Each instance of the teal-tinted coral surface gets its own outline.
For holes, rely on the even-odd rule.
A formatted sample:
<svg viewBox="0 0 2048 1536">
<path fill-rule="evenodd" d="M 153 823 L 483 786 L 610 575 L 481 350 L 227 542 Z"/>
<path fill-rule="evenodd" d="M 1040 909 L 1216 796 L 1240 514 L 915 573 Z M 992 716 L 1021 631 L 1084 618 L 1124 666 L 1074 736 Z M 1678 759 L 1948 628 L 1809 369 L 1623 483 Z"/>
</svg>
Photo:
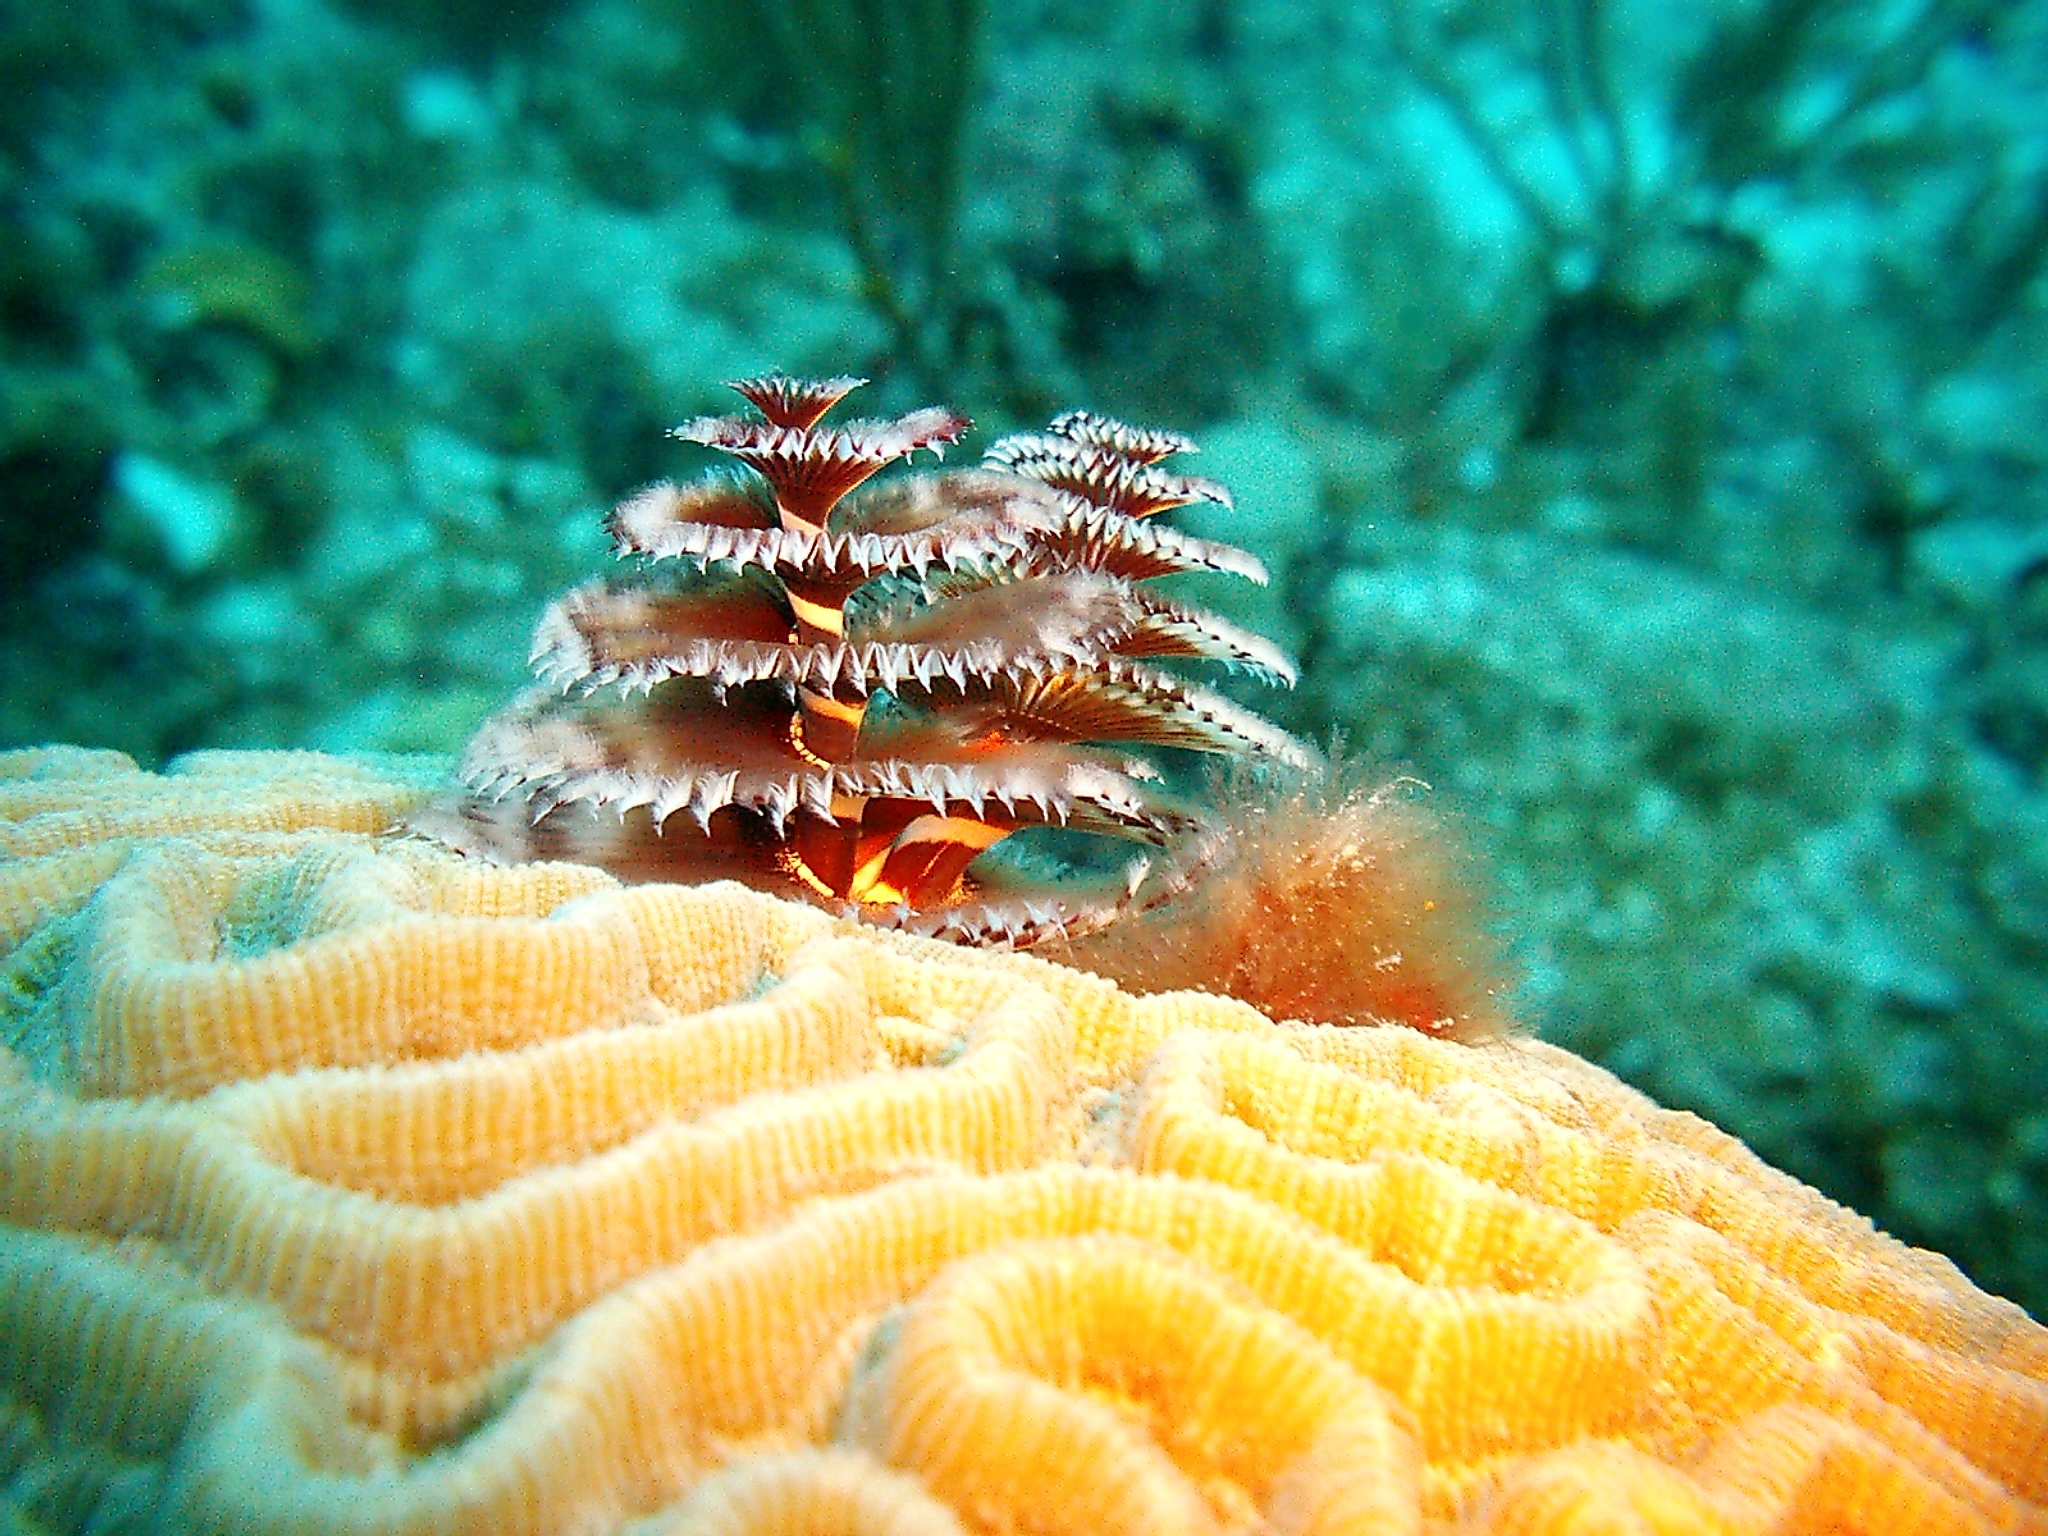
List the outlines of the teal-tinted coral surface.
<svg viewBox="0 0 2048 1536">
<path fill-rule="evenodd" d="M 1180 522 L 1256 549 L 1275 573 L 1265 593 L 1210 592 L 1301 659 L 1286 724 L 1428 782 L 1492 867 L 1531 1025 L 1742 1135 L 1758 1151 L 2048 1317 L 2048 107 L 2048 5 L 1968 0 L 1719 0 L 1677 8 L 1644 0 L 1257 0 L 1246 4 L 792 0 L 75 0 L 0 11 L 0 746 L 59 739 L 162 759 L 204 745 L 449 751 L 525 677 L 527 633 L 544 599 L 603 560 L 602 510 L 646 480 L 700 468 L 663 429 L 728 401 L 719 381 L 768 369 L 871 375 L 864 410 L 953 403 L 993 436 L 1072 405 L 1191 432 L 1239 502 Z"/>
</svg>

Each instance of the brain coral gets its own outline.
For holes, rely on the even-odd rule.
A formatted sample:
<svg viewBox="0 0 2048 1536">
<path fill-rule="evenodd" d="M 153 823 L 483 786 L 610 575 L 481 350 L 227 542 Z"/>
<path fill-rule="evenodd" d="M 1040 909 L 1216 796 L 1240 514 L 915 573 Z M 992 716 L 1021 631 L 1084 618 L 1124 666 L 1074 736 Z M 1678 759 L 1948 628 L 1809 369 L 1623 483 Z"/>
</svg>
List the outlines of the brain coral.
<svg viewBox="0 0 2048 1536">
<path fill-rule="evenodd" d="M 1523 1040 L 1464 1047 L 1405 1030 L 1292 1026 L 1204 994 L 1139 997 L 1055 964 L 867 930 L 730 885 L 625 887 L 580 866 L 481 867 L 377 831 L 422 792 L 402 771 L 292 755 L 203 755 L 158 778 L 110 755 L 53 750 L 0 757 L 0 1475 L 17 1525 L 65 1530 L 651 1532 L 2012 1530 L 2048 1528 L 2048 1330 L 1765 1165 L 1698 1119 L 1665 1111 L 1565 1052 Z"/>
</svg>

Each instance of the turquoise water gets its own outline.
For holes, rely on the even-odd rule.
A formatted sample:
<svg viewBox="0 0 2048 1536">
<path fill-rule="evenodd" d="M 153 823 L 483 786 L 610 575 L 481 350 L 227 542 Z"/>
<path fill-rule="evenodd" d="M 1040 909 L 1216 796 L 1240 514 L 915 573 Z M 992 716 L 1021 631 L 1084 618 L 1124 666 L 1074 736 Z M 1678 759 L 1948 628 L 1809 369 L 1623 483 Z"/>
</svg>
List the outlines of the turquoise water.
<svg viewBox="0 0 2048 1536">
<path fill-rule="evenodd" d="M 527 632 L 546 597 L 604 561 L 603 510 L 642 482 L 699 467 L 664 428 L 725 402 L 718 381 L 771 368 L 871 376 L 867 410 L 955 404 L 989 437 L 1075 405 L 1192 433 L 1239 508 L 1201 530 L 1255 548 L 1276 574 L 1265 594 L 1211 593 L 1300 659 L 1300 688 L 1262 710 L 1428 782 L 1492 867 L 1531 1025 L 1737 1132 L 1767 1156 L 2048 1315 L 2048 432 L 2048 7 L 1941 4 L 1574 5 L 528 4 L 79 2 L 0 9 L 0 670 L 0 745 L 61 738 L 152 761 L 211 745 L 450 751 L 525 675 Z"/>
</svg>

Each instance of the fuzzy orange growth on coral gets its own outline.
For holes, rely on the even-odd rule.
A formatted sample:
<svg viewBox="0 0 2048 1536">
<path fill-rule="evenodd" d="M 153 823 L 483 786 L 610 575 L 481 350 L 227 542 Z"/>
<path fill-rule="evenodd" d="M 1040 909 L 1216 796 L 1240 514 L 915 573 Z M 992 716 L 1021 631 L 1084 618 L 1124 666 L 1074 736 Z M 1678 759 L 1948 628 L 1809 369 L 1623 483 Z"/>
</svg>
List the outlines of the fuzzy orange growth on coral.
<svg viewBox="0 0 2048 1536">
<path fill-rule="evenodd" d="M 1260 782 L 1247 772 L 1231 776 L 1222 796 L 1231 809 L 1205 848 L 1202 876 L 1182 897 L 1068 945 L 1061 958 L 1111 976 L 1134 990 L 1205 989 L 1241 998 L 1273 1017 L 1334 1024 L 1398 1023 L 1435 1035 L 1471 1040 L 1499 1034 L 1506 1025 L 1500 959 L 1483 923 L 1483 904 L 1458 841 L 1418 797 L 1423 786 L 1406 778 L 1370 787 L 1332 768 Z"/>
<path fill-rule="evenodd" d="M 1222 486 L 1160 467 L 1189 440 L 1078 412 L 992 446 L 981 469 L 907 476 L 859 489 L 894 460 L 956 442 L 970 423 L 942 407 L 828 427 L 822 420 L 861 380 L 769 377 L 733 383 L 759 414 L 694 418 L 674 431 L 746 467 L 687 486 L 660 483 L 622 502 L 610 519 L 618 552 L 641 562 L 630 576 L 575 588 L 542 616 L 532 650 L 540 685 L 480 729 L 464 756 L 465 797 L 418 819 L 421 828 L 470 853 L 583 859 L 635 878 L 730 878 L 892 925 L 974 942 L 1015 945 L 1084 931 L 1178 888 L 1208 826 L 1203 812 L 1165 796 L 1131 746 L 1263 755 L 1303 765 L 1312 754 L 1264 718 L 1156 664 L 1163 658 L 1215 661 L 1277 683 L 1293 680 L 1289 661 L 1264 639 L 1145 587 L 1157 575 L 1206 569 L 1265 579 L 1247 552 L 1149 522 L 1154 513 L 1197 500 L 1229 503 Z M 1018 830 L 1052 824 L 1163 849 L 1093 889 L 988 866 L 979 855 Z"/>
</svg>

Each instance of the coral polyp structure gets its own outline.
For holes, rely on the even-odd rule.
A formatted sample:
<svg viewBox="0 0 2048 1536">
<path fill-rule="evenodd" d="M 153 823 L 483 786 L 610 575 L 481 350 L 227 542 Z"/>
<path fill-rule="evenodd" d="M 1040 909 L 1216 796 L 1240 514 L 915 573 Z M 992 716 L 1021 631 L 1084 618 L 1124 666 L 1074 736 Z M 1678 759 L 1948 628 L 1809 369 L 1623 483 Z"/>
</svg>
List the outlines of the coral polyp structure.
<svg viewBox="0 0 2048 1536">
<path fill-rule="evenodd" d="M 1016 945 L 1096 928 L 1122 908 L 1169 894 L 1200 860 L 1207 823 L 1202 809 L 1166 793 L 1139 747 L 1259 754 L 1302 765 L 1311 754 L 1278 726 L 1160 663 L 1205 660 L 1283 684 L 1294 677 L 1287 658 L 1263 638 L 1157 592 L 1151 579 L 1178 572 L 1224 572 L 1262 582 L 1265 571 L 1245 550 L 1175 531 L 1155 514 L 1194 501 L 1230 502 L 1222 485 L 1164 467 L 1190 440 L 1078 411 L 1059 416 L 1045 432 L 997 440 L 979 468 L 872 478 L 899 459 L 955 443 L 971 424 L 946 408 L 827 426 L 824 418 L 863 380 L 763 377 L 733 383 L 755 414 L 693 418 L 673 435 L 726 454 L 736 465 L 686 486 L 655 484 L 615 508 L 609 530 L 632 572 L 572 589 L 543 614 L 532 647 L 537 686 L 479 729 L 463 759 L 464 798 L 420 823 L 459 848 L 499 856 L 580 858 L 641 879 L 733 878 L 903 927 L 975 942 Z M 1025 874 L 1026 861 L 980 859 L 1013 832 L 1050 824 L 1145 845 L 1117 876 L 1093 883 Z"/>
</svg>

